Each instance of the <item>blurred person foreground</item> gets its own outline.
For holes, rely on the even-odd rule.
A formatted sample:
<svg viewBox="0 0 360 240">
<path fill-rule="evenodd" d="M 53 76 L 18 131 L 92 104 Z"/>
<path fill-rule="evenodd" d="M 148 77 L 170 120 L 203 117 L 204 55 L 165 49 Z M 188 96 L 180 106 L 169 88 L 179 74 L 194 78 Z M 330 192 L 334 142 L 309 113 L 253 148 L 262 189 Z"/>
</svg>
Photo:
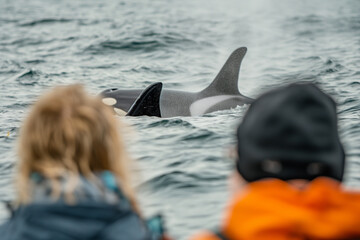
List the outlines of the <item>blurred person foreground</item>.
<svg viewBox="0 0 360 240">
<path fill-rule="evenodd" d="M 196 240 L 222 240 L 289 239 L 297 240 L 310 239 L 360 239 L 360 192 L 345 190 L 341 182 L 343 178 L 345 161 L 345 154 L 338 134 L 336 108 L 335 102 L 315 86 L 311 84 L 294 84 L 289 86 L 271 91 L 261 96 L 250 106 L 237 131 L 237 151 L 236 170 L 231 178 L 234 195 L 228 208 L 223 222 L 218 229 L 197 234 L 191 239 Z"/>
<path fill-rule="evenodd" d="M 130 159 L 126 152 L 119 130 L 121 126 L 108 107 L 103 104 L 99 98 L 90 96 L 78 85 L 58 87 L 41 97 L 32 108 L 22 127 L 19 140 L 19 159 L 16 175 L 16 184 L 17 198 L 11 217 L 4 225 L 0 226 L 0 235 L 2 240 L 17 239 L 37 240 L 46 239 L 125 239 L 149 240 L 158 239 L 164 239 L 161 218 L 157 217 L 152 219 L 146 223 L 141 216 L 130 181 Z"/>
</svg>

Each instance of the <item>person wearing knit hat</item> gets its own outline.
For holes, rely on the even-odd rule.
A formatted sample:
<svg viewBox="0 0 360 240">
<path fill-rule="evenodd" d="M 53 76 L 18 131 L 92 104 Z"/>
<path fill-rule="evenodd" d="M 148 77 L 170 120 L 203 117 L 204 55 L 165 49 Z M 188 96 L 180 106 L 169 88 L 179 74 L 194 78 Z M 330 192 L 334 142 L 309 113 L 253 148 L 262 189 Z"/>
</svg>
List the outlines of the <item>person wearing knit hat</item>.
<svg viewBox="0 0 360 240">
<path fill-rule="evenodd" d="M 217 230 L 203 232 L 193 236 L 193 240 L 283 239 L 299 240 L 304 239 L 360 239 L 360 233 L 360 192 L 345 190 L 342 184 L 345 162 L 345 154 L 339 138 L 336 105 L 333 99 L 324 93 L 315 84 L 301 83 L 276 89 L 262 95 L 252 103 L 237 130 L 237 155 L 235 171 L 233 179 L 236 191 L 227 210 L 224 221 Z"/>
</svg>

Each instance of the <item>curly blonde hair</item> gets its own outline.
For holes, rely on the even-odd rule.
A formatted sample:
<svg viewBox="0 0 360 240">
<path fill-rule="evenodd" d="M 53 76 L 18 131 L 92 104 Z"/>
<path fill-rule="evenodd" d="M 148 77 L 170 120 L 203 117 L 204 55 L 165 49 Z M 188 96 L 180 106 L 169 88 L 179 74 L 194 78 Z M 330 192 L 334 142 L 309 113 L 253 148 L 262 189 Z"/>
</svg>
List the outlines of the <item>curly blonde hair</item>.
<svg viewBox="0 0 360 240">
<path fill-rule="evenodd" d="M 60 195 L 60 177 L 67 173 L 74 177 L 67 184 L 68 199 L 71 199 L 71 193 L 75 189 L 77 177 L 82 176 L 89 179 L 94 178 L 96 172 L 103 171 L 111 171 L 114 175 L 122 189 L 136 211 L 138 211 L 133 190 L 130 185 L 130 159 L 126 151 L 119 129 L 122 125 L 114 116 L 110 109 L 101 102 L 100 98 L 91 96 L 86 93 L 81 85 L 60 86 L 41 97 L 33 106 L 22 127 L 19 140 L 19 154 L 20 160 L 16 180 L 17 180 L 18 200 L 19 204 L 31 202 L 31 196 L 32 186 L 29 180 L 32 173 L 36 172 L 41 174 L 51 181 L 53 191 L 52 195 L 57 199 Z"/>
</svg>

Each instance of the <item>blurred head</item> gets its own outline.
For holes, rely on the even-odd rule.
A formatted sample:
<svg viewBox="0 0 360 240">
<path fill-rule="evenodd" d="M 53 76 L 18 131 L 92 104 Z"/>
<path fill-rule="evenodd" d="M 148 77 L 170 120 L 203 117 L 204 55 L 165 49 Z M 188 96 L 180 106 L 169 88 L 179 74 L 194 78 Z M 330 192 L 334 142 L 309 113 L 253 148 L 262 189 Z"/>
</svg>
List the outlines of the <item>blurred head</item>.
<svg viewBox="0 0 360 240">
<path fill-rule="evenodd" d="M 93 178 L 95 173 L 106 170 L 112 171 L 117 178 L 125 194 L 133 201 L 133 195 L 129 185 L 129 171 L 128 166 L 129 160 L 119 133 L 119 124 L 108 107 L 103 104 L 99 98 L 88 95 L 80 84 L 62 87 L 57 87 L 41 97 L 32 108 L 22 127 L 19 140 L 19 171 L 17 176 L 19 196 L 19 202 L 25 202 L 30 201 L 31 184 L 29 184 L 30 175 L 35 172 L 39 173 L 52 181 L 55 191 L 59 186 L 59 178 L 66 176 L 77 176 L 81 175 L 87 178 Z M 74 184 L 69 184 L 68 188 L 74 188 Z"/>
<path fill-rule="evenodd" d="M 326 176 L 341 181 L 344 173 L 344 151 L 339 139 L 337 124 L 336 104 L 333 100 L 312 84 L 294 84 L 289 86 L 271 91 L 261 96 L 250 106 L 237 131 L 238 143 L 238 153 L 237 170 L 246 181 L 250 182 L 266 178 L 276 178 L 284 180 L 300 179 L 311 180 L 320 176 Z"/>
</svg>

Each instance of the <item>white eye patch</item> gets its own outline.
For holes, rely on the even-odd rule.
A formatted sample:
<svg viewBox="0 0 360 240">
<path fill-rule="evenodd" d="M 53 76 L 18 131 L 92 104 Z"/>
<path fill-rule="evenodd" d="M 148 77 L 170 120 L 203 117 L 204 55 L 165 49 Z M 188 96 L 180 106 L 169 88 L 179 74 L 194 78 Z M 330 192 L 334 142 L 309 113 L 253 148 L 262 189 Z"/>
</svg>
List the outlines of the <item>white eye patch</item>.
<svg viewBox="0 0 360 240">
<path fill-rule="evenodd" d="M 102 101 L 104 104 L 111 106 L 116 104 L 117 103 L 116 99 L 112 98 L 103 98 Z"/>
</svg>

